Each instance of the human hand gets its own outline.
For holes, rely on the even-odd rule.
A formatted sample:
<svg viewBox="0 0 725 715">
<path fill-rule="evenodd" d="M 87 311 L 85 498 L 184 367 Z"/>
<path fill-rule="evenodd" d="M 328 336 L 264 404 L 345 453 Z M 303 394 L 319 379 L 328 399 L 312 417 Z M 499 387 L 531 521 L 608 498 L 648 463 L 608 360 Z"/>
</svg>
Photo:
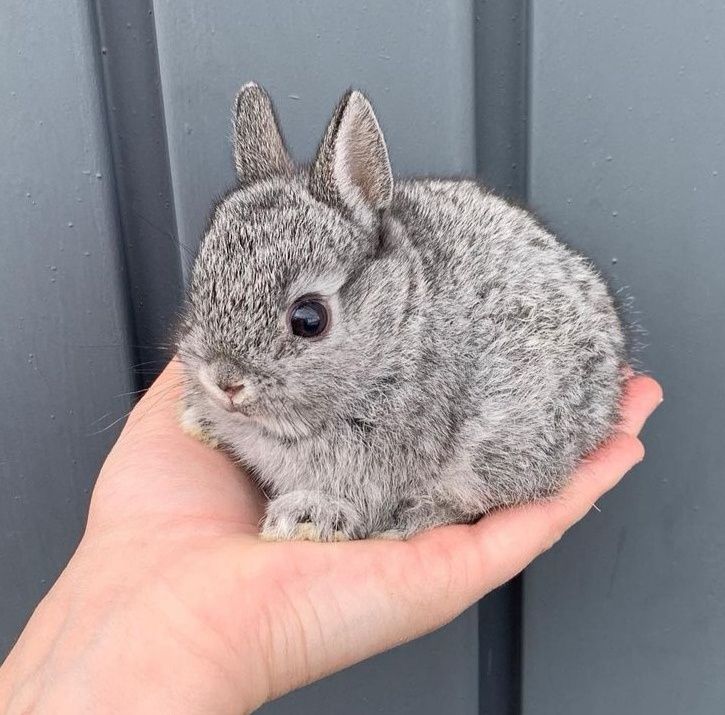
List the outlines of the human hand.
<svg viewBox="0 0 725 715">
<path fill-rule="evenodd" d="M 441 527 L 403 542 L 371 540 L 342 543 L 264 542 L 257 535 L 265 501 L 251 481 L 224 455 L 183 434 L 176 419 L 182 367 L 173 361 L 135 408 L 101 472 L 93 494 L 86 532 L 70 563 L 36 611 L 0 672 L 0 713 L 207 713 L 212 715 L 245 712 L 292 689 L 437 628 L 513 576 L 554 543 L 644 455 L 637 433 L 661 400 L 661 390 L 653 379 L 639 375 L 628 380 L 623 420 L 616 436 L 583 463 L 563 493 L 549 502 L 498 511 L 471 525 Z"/>
</svg>

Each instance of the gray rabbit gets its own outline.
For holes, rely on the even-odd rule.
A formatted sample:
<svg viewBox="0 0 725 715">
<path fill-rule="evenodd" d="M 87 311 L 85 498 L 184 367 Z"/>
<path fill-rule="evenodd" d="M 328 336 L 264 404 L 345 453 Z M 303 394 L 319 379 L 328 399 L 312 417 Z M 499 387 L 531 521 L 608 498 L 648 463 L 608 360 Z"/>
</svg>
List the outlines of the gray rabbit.
<svg viewBox="0 0 725 715">
<path fill-rule="evenodd" d="M 239 183 L 214 209 L 193 270 L 178 348 L 186 373 L 184 426 L 224 445 L 248 468 L 270 498 L 261 532 L 265 538 L 332 540 L 385 536 L 404 538 L 436 525 L 472 521 L 493 508 L 549 497 L 562 487 L 581 458 L 610 435 L 616 421 L 626 360 L 624 334 L 607 288 L 588 261 L 563 246 L 527 212 L 500 199 L 472 180 L 393 180 L 384 138 L 369 101 L 358 91 L 349 91 L 339 102 L 312 165 L 297 168 L 286 152 L 268 95 L 254 83 L 242 87 L 234 107 L 234 154 Z"/>
</svg>

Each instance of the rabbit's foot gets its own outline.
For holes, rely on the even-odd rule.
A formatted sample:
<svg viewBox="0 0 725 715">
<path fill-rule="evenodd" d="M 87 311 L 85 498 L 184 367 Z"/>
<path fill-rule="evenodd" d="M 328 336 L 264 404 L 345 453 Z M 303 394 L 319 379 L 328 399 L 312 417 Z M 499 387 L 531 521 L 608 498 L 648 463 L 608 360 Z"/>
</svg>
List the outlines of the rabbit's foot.
<svg viewBox="0 0 725 715">
<path fill-rule="evenodd" d="M 302 540 L 328 542 L 363 538 L 365 534 L 364 521 L 357 509 L 347 500 L 329 496 L 320 492 L 308 490 L 298 490 L 278 496 L 268 504 L 261 532 L 261 538 L 267 540 Z"/>
<path fill-rule="evenodd" d="M 192 406 L 186 406 L 181 409 L 179 415 L 179 420 L 182 430 L 186 433 L 205 444 L 217 449 L 220 445 L 219 441 L 209 432 L 207 427 L 203 420 L 198 417 L 197 412 Z"/>
</svg>

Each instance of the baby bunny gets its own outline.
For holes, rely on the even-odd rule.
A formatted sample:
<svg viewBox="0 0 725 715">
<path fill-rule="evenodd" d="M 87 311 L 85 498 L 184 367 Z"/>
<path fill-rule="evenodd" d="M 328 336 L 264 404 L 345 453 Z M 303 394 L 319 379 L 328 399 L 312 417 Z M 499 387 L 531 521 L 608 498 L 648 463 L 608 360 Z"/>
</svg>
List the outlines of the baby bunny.
<svg viewBox="0 0 725 715">
<path fill-rule="evenodd" d="M 610 435 L 616 421 L 626 359 L 623 332 L 607 288 L 588 261 L 563 246 L 527 212 L 495 196 L 473 180 L 393 180 L 384 138 L 370 103 L 359 91 L 350 91 L 340 100 L 311 165 L 296 167 L 286 151 L 268 95 L 253 82 L 241 88 L 234 107 L 234 154 L 239 183 L 216 205 L 193 268 L 178 348 L 186 373 L 184 425 L 224 446 L 247 468 L 270 498 L 262 528 L 263 538 L 333 541 L 381 535 L 403 538 L 437 525 L 474 520 L 494 508 L 549 497 L 562 487 L 581 458 Z"/>
</svg>

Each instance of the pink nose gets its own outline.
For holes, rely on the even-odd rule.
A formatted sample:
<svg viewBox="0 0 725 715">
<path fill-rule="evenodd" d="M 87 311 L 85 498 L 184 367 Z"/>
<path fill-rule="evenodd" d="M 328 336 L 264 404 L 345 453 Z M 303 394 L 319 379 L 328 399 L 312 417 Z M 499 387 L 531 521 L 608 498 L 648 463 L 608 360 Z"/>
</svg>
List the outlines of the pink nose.
<svg viewBox="0 0 725 715">
<path fill-rule="evenodd" d="M 231 385 L 221 386 L 226 395 L 232 400 L 244 389 L 244 384 L 240 383 Z"/>
</svg>

